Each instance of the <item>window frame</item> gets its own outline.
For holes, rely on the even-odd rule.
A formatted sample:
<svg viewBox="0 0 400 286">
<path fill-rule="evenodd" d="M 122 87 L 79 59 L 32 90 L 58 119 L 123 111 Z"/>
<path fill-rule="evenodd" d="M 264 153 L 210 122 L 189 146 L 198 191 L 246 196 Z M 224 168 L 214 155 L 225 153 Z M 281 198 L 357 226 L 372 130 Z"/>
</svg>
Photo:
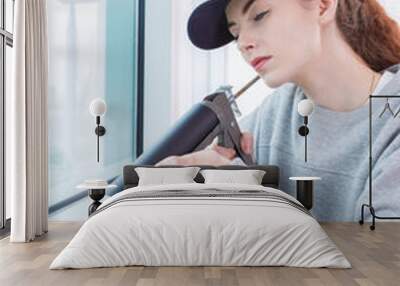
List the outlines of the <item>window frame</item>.
<svg viewBox="0 0 400 286">
<path fill-rule="evenodd" d="M 6 90 L 6 65 L 7 57 L 6 50 L 7 46 L 13 49 L 13 34 L 6 30 L 6 22 L 7 18 L 6 11 L 6 0 L 1 0 L 1 12 L 0 35 L 0 59 L 1 64 L 0 73 L 0 92 L 1 96 L 0 105 L 0 236 L 6 235 L 10 230 L 10 220 L 12 219 L 7 219 L 6 214 L 6 203 L 5 172 L 5 138 L 6 122 L 5 118 Z M 10 0 L 12 1 L 13 9 L 12 8 L 13 14 L 11 16 L 14 20 L 14 15 L 15 0 Z"/>
</svg>

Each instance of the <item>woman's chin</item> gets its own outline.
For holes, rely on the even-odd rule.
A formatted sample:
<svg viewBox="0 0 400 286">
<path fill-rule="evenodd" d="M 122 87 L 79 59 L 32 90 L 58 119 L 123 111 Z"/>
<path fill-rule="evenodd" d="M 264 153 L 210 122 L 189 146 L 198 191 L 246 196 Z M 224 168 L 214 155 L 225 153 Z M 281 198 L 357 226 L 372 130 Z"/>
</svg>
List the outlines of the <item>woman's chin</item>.
<svg viewBox="0 0 400 286">
<path fill-rule="evenodd" d="M 277 75 L 276 72 L 265 72 L 267 73 L 260 74 L 260 76 L 266 85 L 271 88 L 277 88 L 286 83 L 287 82 L 286 78 L 284 78 L 280 76 Z"/>
</svg>

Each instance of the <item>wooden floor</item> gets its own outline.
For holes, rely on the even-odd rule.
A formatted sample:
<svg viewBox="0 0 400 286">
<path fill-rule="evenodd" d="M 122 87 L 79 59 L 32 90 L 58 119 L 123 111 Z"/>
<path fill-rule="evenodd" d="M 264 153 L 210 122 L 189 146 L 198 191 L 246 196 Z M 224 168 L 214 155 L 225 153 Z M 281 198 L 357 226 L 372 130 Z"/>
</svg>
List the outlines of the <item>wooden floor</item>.
<svg viewBox="0 0 400 286">
<path fill-rule="evenodd" d="M 69 286 L 82 285 L 138 285 L 142 286 L 159 285 L 175 286 L 182 285 L 277 285 L 382 285 L 386 286 L 395 285 L 400 285 L 400 222 L 394 223 L 379 222 L 374 232 L 369 230 L 368 225 L 360 226 L 354 223 L 322 224 L 325 230 L 343 252 L 352 264 L 353 268 L 348 270 L 332 269 L 314 269 L 279 267 L 163 267 L 141 267 L 109 268 L 82 270 L 48 270 L 49 265 L 54 258 L 59 253 L 80 227 L 80 223 L 58 223 L 52 222 L 50 226 L 50 231 L 46 236 L 30 244 L 10 244 L 7 238 L 0 241 L 0 286 L 35 285 Z"/>
</svg>

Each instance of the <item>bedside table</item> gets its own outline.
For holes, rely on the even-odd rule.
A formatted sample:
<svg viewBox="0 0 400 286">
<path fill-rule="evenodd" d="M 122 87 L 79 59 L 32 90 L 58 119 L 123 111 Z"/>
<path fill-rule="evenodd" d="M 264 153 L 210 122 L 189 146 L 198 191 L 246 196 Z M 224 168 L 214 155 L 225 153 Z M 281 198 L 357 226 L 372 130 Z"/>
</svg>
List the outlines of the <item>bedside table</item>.
<svg viewBox="0 0 400 286">
<path fill-rule="evenodd" d="M 320 177 L 291 177 L 288 179 L 295 181 L 296 181 L 296 199 L 303 204 L 306 209 L 311 210 L 313 206 L 313 187 L 314 181 L 318 180 L 322 180 L 321 179 Z"/>
<path fill-rule="evenodd" d="M 106 185 L 93 185 L 86 183 L 84 183 L 77 186 L 78 189 L 87 189 L 89 197 L 93 200 L 93 202 L 88 208 L 88 213 L 89 217 L 93 212 L 95 212 L 97 209 L 101 204 L 100 200 L 105 196 L 106 189 L 109 188 L 117 187 L 117 185 L 108 184 Z"/>
</svg>

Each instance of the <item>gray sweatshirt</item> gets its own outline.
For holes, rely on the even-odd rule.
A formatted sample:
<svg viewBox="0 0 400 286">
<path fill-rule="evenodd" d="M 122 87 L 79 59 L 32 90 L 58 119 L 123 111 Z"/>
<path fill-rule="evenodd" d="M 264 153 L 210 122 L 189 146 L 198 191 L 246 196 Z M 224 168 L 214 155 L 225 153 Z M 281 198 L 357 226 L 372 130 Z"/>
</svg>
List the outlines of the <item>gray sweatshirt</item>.
<svg viewBox="0 0 400 286">
<path fill-rule="evenodd" d="M 369 103 L 350 112 L 336 112 L 317 105 L 309 118 L 308 155 L 308 163 L 304 159 L 304 138 L 298 134 L 298 129 L 303 123 L 303 117 L 297 113 L 298 102 L 306 98 L 301 88 L 293 84 L 287 84 L 282 86 L 264 100 L 258 108 L 239 122 L 241 129 L 252 133 L 254 137 L 254 158 L 257 164 L 280 166 L 281 172 L 280 190 L 295 196 L 296 183 L 288 178 L 294 176 L 316 176 L 322 179 L 314 183 L 314 205 L 311 213 L 320 221 L 356 221 L 360 219 L 361 205 L 368 202 L 369 182 Z M 372 170 L 373 205 L 378 216 L 400 216 L 400 112 L 395 119 L 388 110 L 383 116 L 379 117 L 387 102 L 386 98 L 371 99 L 373 104 Z M 394 65 L 386 71 L 374 93 L 376 95 L 400 95 L 400 65 Z M 400 98 L 389 99 L 390 106 L 395 114 L 400 108 Z M 366 218 L 370 219 L 369 209 L 365 209 Z"/>
</svg>

